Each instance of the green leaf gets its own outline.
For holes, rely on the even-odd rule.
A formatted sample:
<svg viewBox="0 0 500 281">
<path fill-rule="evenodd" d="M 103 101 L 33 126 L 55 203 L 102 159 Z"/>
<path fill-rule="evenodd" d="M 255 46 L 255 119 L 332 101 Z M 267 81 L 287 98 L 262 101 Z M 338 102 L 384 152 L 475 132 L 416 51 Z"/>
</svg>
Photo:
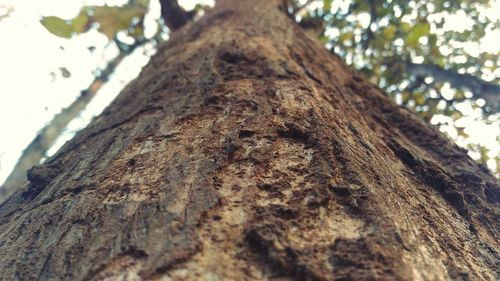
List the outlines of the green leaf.
<svg viewBox="0 0 500 281">
<path fill-rule="evenodd" d="M 137 4 L 143 7 L 147 8 L 149 4 L 149 0 L 137 0 Z"/>
<path fill-rule="evenodd" d="M 351 32 L 347 32 L 342 34 L 339 36 L 339 41 L 342 42 L 349 40 L 352 40 L 354 36 L 355 35 Z"/>
<path fill-rule="evenodd" d="M 48 16 L 50 17 L 43 17 L 40 22 L 49 32 L 57 36 L 65 38 L 71 38 L 72 34 L 74 31 L 73 26 L 69 24 L 64 20 L 58 17 L 52 16 Z"/>
<path fill-rule="evenodd" d="M 418 92 L 418 93 L 413 94 L 413 98 L 415 102 L 417 105 L 421 105 L 425 104 L 425 97 L 423 93 Z"/>
<path fill-rule="evenodd" d="M 383 34 L 384 38 L 389 39 L 387 40 L 392 40 L 395 36 L 396 31 L 396 27 L 392 25 L 390 25 L 383 29 Z"/>
<path fill-rule="evenodd" d="M 465 132 L 465 127 L 456 127 L 456 129 L 458 136 L 462 136 L 464 138 L 469 138 L 470 136 L 466 133 Z"/>
<path fill-rule="evenodd" d="M 411 28 L 410 24 L 406 22 L 402 22 L 400 25 L 400 29 L 405 33 L 408 33 L 411 29 Z"/>
<path fill-rule="evenodd" d="M 488 156 L 489 149 L 481 145 L 479 145 L 479 150 L 481 151 L 479 151 L 481 156 L 481 160 L 485 163 L 490 159 L 489 154 Z"/>
<path fill-rule="evenodd" d="M 331 8 L 332 0 L 323 0 L 323 11 L 328 12 L 332 11 L 331 10 Z"/>
<path fill-rule="evenodd" d="M 455 93 L 453 98 L 459 100 L 465 98 L 465 93 L 463 91 L 457 90 Z"/>
<path fill-rule="evenodd" d="M 137 26 L 135 27 L 129 31 L 129 35 L 130 35 L 136 38 L 139 37 L 143 36 L 144 34 L 144 28 L 141 26 Z"/>
<path fill-rule="evenodd" d="M 87 12 L 88 12 L 88 9 L 84 8 L 80 11 L 80 12 L 77 17 L 73 19 L 71 23 L 73 28 L 75 32 L 79 34 L 87 31 L 88 30 L 89 22 L 90 19 Z"/>
<path fill-rule="evenodd" d="M 451 112 L 450 117 L 454 119 L 452 120 L 457 120 L 463 117 L 463 115 L 460 111 L 456 110 L 455 110 Z"/>
<path fill-rule="evenodd" d="M 99 23 L 99 30 L 107 36 L 111 40 L 115 35 L 118 31 L 126 29 L 130 26 L 133 18 L 138 17 L 140 18 L 144 16 L 146 10 L 142 7 L 138 6 L 126 6 L 122 7 L 114 6 L 102 6 L 98 7 L 95 7 L 94 12 L 93 20 Z"/>
<path fill-rule="evenodd" d="M 411 29 L 407 36 L 407 42 L 409 46 L 416 47 L 418 46 L 418 41 L 420 37 L 428 35 L 430 31 L 430 24 L 427 22 L 419 22 Z"/>
<path fill-rule="evenodd" d="M 408 102 L 411 96 L 409 92 L 406 91 L 402 93 L 402 98 L 403 102 Z"/>
</svg>

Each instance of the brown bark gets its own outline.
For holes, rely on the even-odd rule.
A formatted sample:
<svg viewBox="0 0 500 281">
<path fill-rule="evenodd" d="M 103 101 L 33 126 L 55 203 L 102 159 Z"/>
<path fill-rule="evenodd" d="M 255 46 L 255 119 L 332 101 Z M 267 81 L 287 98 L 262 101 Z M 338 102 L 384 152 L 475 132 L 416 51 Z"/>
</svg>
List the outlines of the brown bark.
<svg viewBox="0 0 500 281">
<path fill-rule="evenodd" d="M 435 129 L 389 100 L 384 93 L 349 69 L 320 45 L 310 39 L 277 7 L 278 0 L 238 1 L 222 0 L 200 20 L 177 31 L 169 42 L 162 46 L 142 72 L 92 124 L 64 146 L 55 156 L 29 172 L 30 185 L 0 207 L 0 277 L 6 280 L 116 280 L 251 280 L 491 280 L 498 279 L 498 219 L 499 187 L 496 179 Z"/>
</svg>

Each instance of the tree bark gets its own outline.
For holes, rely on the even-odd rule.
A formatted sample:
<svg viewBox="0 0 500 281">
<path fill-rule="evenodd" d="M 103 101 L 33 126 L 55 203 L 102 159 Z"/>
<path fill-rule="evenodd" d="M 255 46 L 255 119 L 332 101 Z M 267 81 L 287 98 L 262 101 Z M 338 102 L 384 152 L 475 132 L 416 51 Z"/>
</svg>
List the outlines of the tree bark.
<svg viewBox="0 0 500 281">
<path fill-rule="evenodd" d="M 390 100 L 384 93 L 354 72 L 319 44 L 308 37 L 276 6 L 283 1 L 256 0 L 252 1 L 221 0 L 202 19 L 179 30 L 158 51 L 136 80 L 132 82 L 102 114 L 43 165 L 34 167 L 28 174 L 30 184 L 0 207 L 0 280 L 379 280 L 493 280 L 499 278 L 499 184 L 487 169 L 477 164 L 439 132 Z"/>
</svg>

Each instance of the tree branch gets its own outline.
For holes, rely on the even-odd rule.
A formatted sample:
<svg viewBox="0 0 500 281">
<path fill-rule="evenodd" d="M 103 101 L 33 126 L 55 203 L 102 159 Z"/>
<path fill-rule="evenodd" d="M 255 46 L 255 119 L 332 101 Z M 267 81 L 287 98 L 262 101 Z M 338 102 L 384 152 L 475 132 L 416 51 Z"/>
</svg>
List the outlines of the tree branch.
<svg viewBox="0 0 500 281">
<path fill-rule="evenodd" d="M 444 69 L 439 66 L 432 64 L 423 64 L 407 63 L 406 68 L 409 74 L 421 77 L 432 77 L 434 80 L 442 82 L 448 82 L 450 86 L 456 89 L 468 89 L 474 94 L 476 98 L 480 98 L 484 99 L 489 107 L 495 111 L 500 110 L 500 86 L 493 84 L 487 82 L 469 74 L 461 74 L 449 69 Z"/>
<path fill-rule="evenodd" d="M 177 0 L 160 0 L 161 8 L 161 14 L 164 22 L 171 31 L 174 31 L 180 28 L 190 21 L 191 21 L 194 16 L 195 11 L 186 11 L 178 4 Z"/>
<path fill-rule="evenodd" d="M 26 171 L 41 161 L 45 157 L 47 152 L 67 126 L 69 122 L 76 118 L 86 107 L 94 97 L 103 84 L 105 84 L 116 68 L 123 60 L 127 56 L 135 50 L 139 46 L 145 43 L 147 40 L 140 40 L 131 45 L 125 50 L 120 49 L 119 55 L 109 62 L 106 68 L 93 81 L 86 90 L 83 90 L 78 98 L 71 104 L 56 115 L 45 127 L 41 129 L 33 140 L 23 151 L 14 168 L 0 188 L 0 203 L 2 202 L 24 184 L 26 180 Z"/>
<path fill-rule="evenodd" d="M 376 4 L 374 0 L 369 0 L 366 2 L 368 2 L 370 9 L 370 21 L 366 30 L 365 31 L 365 37 L 362 44 L 364 49 L 368 48 L 369 43 L 370 39 L 371 41 L 375 36 L 371 28 L 374 23 L 376 22 L 377 18 L 376 8 Z"/>
</svg>

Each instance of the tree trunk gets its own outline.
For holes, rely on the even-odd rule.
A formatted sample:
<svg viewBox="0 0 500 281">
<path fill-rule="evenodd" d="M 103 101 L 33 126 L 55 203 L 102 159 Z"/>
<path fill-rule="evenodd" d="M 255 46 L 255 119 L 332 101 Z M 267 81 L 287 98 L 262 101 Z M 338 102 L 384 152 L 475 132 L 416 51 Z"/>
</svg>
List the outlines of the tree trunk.
<svg viewBox="0 0 500 281">
<path fill-rule="evenodd" d="M 384 93 L 351 70 L 318 43 L 308 38 L 278 7 L 278 0 L 231 1 L 220 0 L 215 8 L 197 22 L 179 30 L 159 50 L 142 72 L 101 115 L 44 164 L 28 171 L 29 186 L 16 194 L 0 207 L 0 275 L 2 280 L 224 280 L 493 280 L 499 278 L 499 186 L 497 180 L 439 132 L 390 100 Z"/>
</svg>

